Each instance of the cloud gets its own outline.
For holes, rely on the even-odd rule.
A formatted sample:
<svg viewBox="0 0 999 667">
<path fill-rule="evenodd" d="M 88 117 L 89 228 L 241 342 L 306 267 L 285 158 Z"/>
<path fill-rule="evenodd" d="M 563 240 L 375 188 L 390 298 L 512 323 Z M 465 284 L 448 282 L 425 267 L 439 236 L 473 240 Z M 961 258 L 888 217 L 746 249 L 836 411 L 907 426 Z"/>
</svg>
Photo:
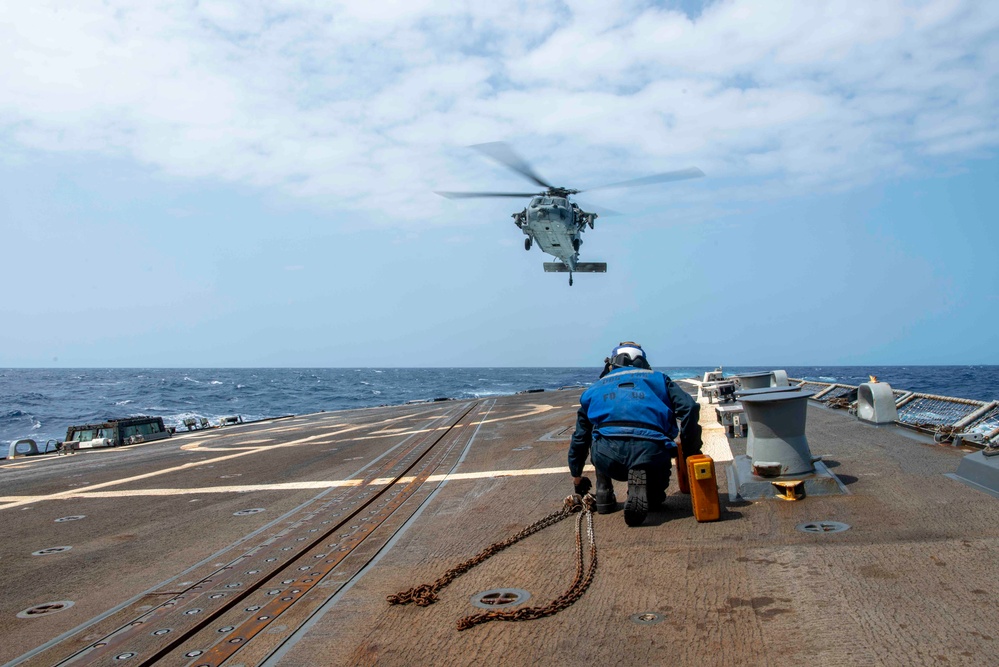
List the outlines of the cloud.
<svg viewBox="0 0 999 667">
<path fill-rule="evenodd" d="M 711 197 L 721 201 L 845 188 L 993 151 L 999 143 L 999 5 L 966 0 L 795 3 L 724 1 L 708 4 L 697 17 L 642 2 L 475 2 L 456 13 L 452 3 L 429 0 L 384 3 L 287 0 L 265 4 L 225 0 L 191 3 L 81 0 L 71 4 L 39 1 L 13 6 L 0 30 L 0 137 L 18 160 L 31 151 L 93 153 L 131 159 L 179 179 L 234 183 L 309 201 L 324 209 L 362 211 L 374 221 L 416 220 L 455 209 L 429 194 L 434 189 L 521 187 L 525 184 L 458 147 L 484 141 L 508 139 L 544 173 L 578 187 L 697 164 L 710 174 Z M 671 195 L 693 203 L 704 197 L 697 187 L 671 186 Z"/>
</svg>

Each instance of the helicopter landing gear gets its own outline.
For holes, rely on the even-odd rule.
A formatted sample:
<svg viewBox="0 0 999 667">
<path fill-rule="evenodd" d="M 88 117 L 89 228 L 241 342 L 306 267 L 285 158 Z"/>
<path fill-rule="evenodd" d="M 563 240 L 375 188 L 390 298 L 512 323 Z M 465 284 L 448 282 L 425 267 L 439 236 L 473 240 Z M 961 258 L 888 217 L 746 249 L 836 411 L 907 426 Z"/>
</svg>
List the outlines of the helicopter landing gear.
<svg viewBox="0 0 999 667">
<path fill-rule="evenodd" d="M 570 271 L 569 278 L 569 286 L 571 287 L 573 284 L 573 277 L 571 272 Z"/>
<path fill-rule="evenodd" d="M 530 250 L 532 246 L 532 239 L 531 237 L 527 237 L 524 242 L 524 246 L 526 251 Z"/>
</svg>

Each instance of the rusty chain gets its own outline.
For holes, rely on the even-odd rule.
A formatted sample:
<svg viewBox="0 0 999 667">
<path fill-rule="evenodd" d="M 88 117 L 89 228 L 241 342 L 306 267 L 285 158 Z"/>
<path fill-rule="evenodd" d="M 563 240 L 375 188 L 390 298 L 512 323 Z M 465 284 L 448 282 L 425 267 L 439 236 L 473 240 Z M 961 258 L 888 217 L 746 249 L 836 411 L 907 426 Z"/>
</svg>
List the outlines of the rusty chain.
<svg viewBox="0 0 999 667">
<path fill-rule="evenodd" d="M 389 604 L 403 604 L 414 603 L 419 606 L 428 606 L 438 600 L 438 592 L 459 576 L 499 552 L 527 537 L 566 518 L 574 513 L 578 513 L 576 529 L 576 575 L 570 587 L 561 595 L 545 605 L 505 611 L 490 611 L 465 617 L 458 621 L 457 626 L 459 631 L 494 620 L 515 621 L 536 619 L 552 615 L 568 607 L 581 597 L 593 580 L 597 564 L 597 553 L 593 524 L 594 497 L 589 493 L 582 497 L 574 494 L 567 497 L 561 509 L 548 515 L 509 538 L 491 545 L 472 558 L 448 570 L 434 582 L 420 585 L 387 597 Z M 582 527 L 584 517 L 587 525 L 587 533 L 590 549 L 590 563 L 584 574 Z"/>
</svg>

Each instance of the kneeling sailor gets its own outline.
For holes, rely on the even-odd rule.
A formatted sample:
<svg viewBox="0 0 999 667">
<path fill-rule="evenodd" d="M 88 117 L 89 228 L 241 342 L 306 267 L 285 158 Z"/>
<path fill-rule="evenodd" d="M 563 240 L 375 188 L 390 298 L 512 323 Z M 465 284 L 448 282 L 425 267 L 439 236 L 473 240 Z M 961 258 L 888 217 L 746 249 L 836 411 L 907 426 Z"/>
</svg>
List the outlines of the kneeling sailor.
<svg viewBox="0 0 999 667">
<path fill-rule="evenodd" d="M 606 361 L 602 377 L 582 394 L 574 433 L 568 455 L 569 468 L 577 491 L 588 486 L 581 474 L 588 454 L 596 470 L 596 501 L 598 514 L 614 512 L 618 507 L 611 480 L 628 481 L 628 496 L 623 517 L 630 527 L 644 523 L 649 508 L 661 508 L 669 481 L 672 457 L 676 456 L 676 437 L 680 435 L 685 457 L 700 453 L 702 445 L 698 403 L 663 373 L 652 370 L 641 347 L 632 341 L 618 344 Z"/>
</svg>

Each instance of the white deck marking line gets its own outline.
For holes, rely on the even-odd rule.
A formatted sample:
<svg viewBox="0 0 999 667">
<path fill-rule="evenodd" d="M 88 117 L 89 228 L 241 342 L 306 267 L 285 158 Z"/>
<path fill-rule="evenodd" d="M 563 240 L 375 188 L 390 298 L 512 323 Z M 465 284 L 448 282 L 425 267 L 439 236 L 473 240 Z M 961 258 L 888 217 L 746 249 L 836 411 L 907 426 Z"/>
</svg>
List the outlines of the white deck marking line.
<svg viewBox="0 0 999 667">
<path fill-rule="evenodd" d="M 492 423 L 505 420 L 522 419 L 535 416 L 557 408 L 554 406 L 543 404 L 529 404 L 530 410 L 525 413 L 518 413 L 506 416 L 489 419 L 480 423 Z M 367 436 L 363 436 L 353 439 L 360 440 L 366 440 L 406 434 L 406 435 L 422 433 L 437 430 L 442 430 L 447 427 L 437 427 L 437 428 L 418 431 L 409 431 L 394 429 L 390 429 L 377 431 Z M 461 428 L 467 425 L 457 424 L 453 428 Z M 466 426 L 471 426 L 475 424 L 469 424 Z"/>
<path fill-rule="evenodd" d="M 316 439 L 328 437 L 330 433 L 322 433 L 283 443 L 244 450 L 231 454 L 201 461 L 196 461 L 143 474 L 88 486 L 77 490 L 60 492 L 43 496 L 34 496 L 32 500 L 13 500 L 0 498 L 0 502 L 8 502 L 0 510 L 6 509 L 43 500 L 63 499 L 76 496 L 79 491 L 83 492 L 120 485 L 169 473 L 224 461 L 271 450 L 304 444 Z"/>
<path fill-rule="evenodd" d="M 406 415 L 389 418 L 369 424 L 352 425 L 350 424 L 334 424 L 333 427 L 340 427 L 336 430 L 324 432 L 322 437 L 335 436 L 382 424 L 386 424 L 394 422 L 410 417 L 412 415 Z M 215 451 L 231 451 L 238 450 L 241 445 L 246 443 L 239 443 L 232 446 L 224 447 L 201 447 L 207 441 L 204 440 L 187 444 L 180 448 L 186 451 L 200 451 L 204 452 Z M 291 441 L 287 443 L 280 443 L 267 447 L 255 447 L 250 449 L 250 451 L 265 451 L 272 448 L 301 442 L 299 441 Z M 423 431 L 417 431 L 414 433 L 425 432 Z M 218 438 L 210 438 L 213 440 Z"/>
<path fill-rule="evenodd" d="M 304 623 L 272 651 L 261 663 L 261 667 L 273 667 L 279 664 L 284 655 L 311 630 L 315 623 L 339 602 L 342 596 L 348 591 L 393 548 L 410 526 L 416 522 L 426 508 L 447 484 L 446 478 L 423 501 L 412 515 L 395 532 L 381 549 L 350 579 L 331 597 L 310 615 Z M 464 461 L 470 451 L 482 425 L 497 402 L 493 399 L 487 403 L 488 406 L 483 416 L 483 420 L 479 421 L 458 459 L 448 472 L 453 473 Z"/>
<path fill-rule="evenodd" d="M 132 482 L 182 470 L 272 450 L 301 445 L 322 438 L 330 437 L 330 431 L 287 442 L 248 449 L 224 456 L 192 462 L 131 477 L 92 485 L 72 490 L 42 496 L 8 497 L 13 499 L 4 500 L 0 497 L 0 502 L 8 503 L 0 506 L 0 511 L 11 508 L 45 500 L 65 499 L 72 497 L 78 497 L 78 493 L 91 491 Z M 343 429 L 331 433 L 336 435 L 341 434 L 349 430 L 357 430 L 371 425 L 357 425 L 351 428 Z M 384 421 L 389 422 L 398 420 L 403 417 L 396 417 Z M 187 451 L 207 451 L 192 447 Z"/>
<path fill-rule="evenodd" d="M 160 590 L 172 582 L 177 581 L 206 564 L 217 560 L 223 555 L 294 516 L 310 505 L 317 502 L 332 492 L 332 489 L 326 489 L 292 509 L 203 559 L 180 573 L 158 584 L 87 621 L 86 621 L 7 663 L 1 667 L 12 667 L 42 652 L 102 620 L 133 604 L 147 594 Z M 406 444 L 409 439 L 404 439 L 355 471 L 352 475 L 359 475 Z"/>
<path fill-rule="evenodd" d="M 118 497 L 152 495 L 183 495 L 197 493 L 213 493 L 196 489 L 183 489 L 151 490 L 135 490 L 93 493 L 99 489 L 120 485 L 165 474 L 262 452 L 305 444 L 321 438 L 326 438 L 372 426 L 368 425 L 356 425 L 331 432 L 326 432 L 287 442 L 240 450 L 227 455 L 201 461 L 192 462 L 135 476 L 42 496 L 12 496 L 0 497 L 0 511 L 46 500 L 94 497 Z M 528 413 L 496 418 L 476 424 L 487 423 L 536 415 L 552 410 L 552 405 L 532 405 Z M 520 474 L 550 474 L 554 471 L 567 472 L 567 468 L 551 468 L 546 472 L 496 471 L 489 473 L 461 473 L 485 476 L 516 476 Z M 181 446 L 187 451 L 231 451 L 235 448 L 201 448 L 202 441 Z M 245 492 L 252 490 L 259 491 L 267 489 L 256 487 L 240 491 L 240 487 L 207 487 L 227 489 L 219 492 Z M 306 486 L 298 488 L 326 488 L 335 484 L 343 484 L 351 480 L 339 480 L 330 482 L 325 482 L 326 486 Z M 418 429 L 411 433 L 393 435 L 410 435 L 438 430 L 445 427 Z M 396 421 L 404 417 L 394 417 L 379 423 Z M 313 482 L 304 482 L 304 484 L 316 484 Z M 363 437 L 356 440 L 369 438 Z"/>
<path fill-rule="evenodd" d="M 363 479 L 344 479 L 277 483 L 203 487 L 195 488 L 164 488 L 92 491 L 81 491 L 62 492 L 59 498 L 89 499 L 104 498 L 174 496 L 204 494 L 260 492 L 273 491 L 288 491 L 361 486 Z M 569 467 L 551 467 L 545 468 L 437 474 L 429 476 L 426 481 L 431 482 L 470 480 L 492 478 L 533 476 L 555 474 L 569 474 Z M 0 502 L 14 502 L 18 501 L 22 504 L 41 501 L 52 498 L 52 496 L 9 496 L 0 498 Z M 391 484 L 396 478 L 378 478 L 369 482 L 367 486 L 385 486 Z M 397 479 L 396 484 L 408 484 L 414 480 L 416 476 L 408 476 Z M 594 471 L 592 465 L 587 465 L 583 471 L 590 472 Z"/>
</svg>

